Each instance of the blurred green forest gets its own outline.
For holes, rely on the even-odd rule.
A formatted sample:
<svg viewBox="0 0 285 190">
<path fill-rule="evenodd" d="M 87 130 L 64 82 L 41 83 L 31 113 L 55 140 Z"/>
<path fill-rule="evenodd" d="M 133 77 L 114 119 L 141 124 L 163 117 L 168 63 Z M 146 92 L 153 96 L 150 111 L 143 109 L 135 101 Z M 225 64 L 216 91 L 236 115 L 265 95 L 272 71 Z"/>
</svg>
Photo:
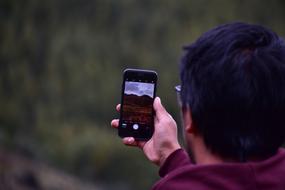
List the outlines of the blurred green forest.
<svg viewBox="0 0 285 190">
<path fill-rule="evenodd" d="M 216 25 L 236 21 L 242 21 L 261 24 L 271 28 L 281 36 L 285 36 L 285 1 L 281 0 L 266 1 L 262 0 L 136 0 L 0 0 L 0 148 L 26 157 L 32 160 L 43 162 L 50 166 L 77 177 L 81 180 L 97 184 L 104 189 L 136 189 L 140 190 L 149 189 L 158 178 L 157 168 L 146 160 L 140 150 L 123 146 L 115 130 L 110 127 L 110 119 L 119 117 L 114 108 L 120 99 L 122 72 L 127 67 L 135 68 L 154 69 L 159 73 L 158 93 L 169 112 L 179 121 L 179 112 L 173 87 L 179 83 L 179 60 L 182 53 L 182 47 L 192 42 L 204 32 Z"/>
</svg>

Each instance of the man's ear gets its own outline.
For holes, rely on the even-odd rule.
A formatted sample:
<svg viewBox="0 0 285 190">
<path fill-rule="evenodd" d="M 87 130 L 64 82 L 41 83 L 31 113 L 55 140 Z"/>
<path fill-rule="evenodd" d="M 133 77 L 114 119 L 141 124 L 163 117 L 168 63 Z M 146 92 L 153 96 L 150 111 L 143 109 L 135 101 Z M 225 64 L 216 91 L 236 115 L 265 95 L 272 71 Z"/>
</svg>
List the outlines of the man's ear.
<svg viewBox="0 0 285 190">
<path fill-rule="evenodd" d="M 192 119 L 192 114 L 190 108 L 183 108 L 182 112 L 183 114 L 183 119 L 185 130 L 186 133 L 190 133 L 191 134 L 195 133 L 196 129 L 195 131 L 195 127 Z"/>
</svg>

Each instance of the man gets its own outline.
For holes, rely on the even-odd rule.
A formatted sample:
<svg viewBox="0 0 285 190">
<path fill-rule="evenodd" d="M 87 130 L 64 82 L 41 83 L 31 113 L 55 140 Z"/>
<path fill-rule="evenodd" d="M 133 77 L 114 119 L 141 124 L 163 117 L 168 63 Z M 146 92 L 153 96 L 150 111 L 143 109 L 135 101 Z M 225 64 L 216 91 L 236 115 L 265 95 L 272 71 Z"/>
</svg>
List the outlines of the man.
<svg viewBox="0 0 285 190">
<path fill-rule="evenodd" d="M 204 34 L 193 44 L 185 48 L 186 52 L 181 62 L 180 74 L 181 82 L 181 87 L 176 87 L 180 94 L 185 140 L 191 160 L 178 143 L 176 123 L 163 107 L 158 97 L 154 100 L 155 120 L 155 131 L 153 137 L 147 142 L 136 142 L 133 137 L 123 138 L 123 144 L 140 147 L 149 160 L 160 166 L 159 175 L 163 178 L 154 185 L 153 190 L 220 190 L 224 189 L 231 190 L 285 190 L 285 150 L 281 148 L 285 138 L 285 42 L 271 31 L 261 26 L 241 23 L 233 23 L 217 27 Z M 113 120 L 111 125 L 118 128 L 118 120 Z M 118 111 L 121 106 L 117 106 Z"/>
</svg>

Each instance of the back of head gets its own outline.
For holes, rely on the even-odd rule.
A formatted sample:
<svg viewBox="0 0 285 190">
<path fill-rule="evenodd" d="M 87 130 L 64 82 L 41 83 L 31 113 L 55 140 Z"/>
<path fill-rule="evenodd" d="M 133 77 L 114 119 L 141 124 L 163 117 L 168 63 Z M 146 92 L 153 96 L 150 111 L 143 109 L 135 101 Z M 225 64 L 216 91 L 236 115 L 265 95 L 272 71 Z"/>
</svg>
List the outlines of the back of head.
<svg viewBox="0 0 285 190">
<path fill-rule="evenodd" d="M 236 159 L 242 161 L 252 158 L 256 158 L 270 156 L 284 143 L 285 133 L 285 42 L 273 32 L 261 26 L 242 23 L 233 23 L 220 26 L 204 34 L 194 43 L 189 46 L 185 47 L 186 53 L 182 60 L 181 67 L 181 98 L 183 106 L 189 106 L 191 111 L 194 124 L 204 140 L 207 147 L 212 151 L 224 157 Z"/>
</svg>

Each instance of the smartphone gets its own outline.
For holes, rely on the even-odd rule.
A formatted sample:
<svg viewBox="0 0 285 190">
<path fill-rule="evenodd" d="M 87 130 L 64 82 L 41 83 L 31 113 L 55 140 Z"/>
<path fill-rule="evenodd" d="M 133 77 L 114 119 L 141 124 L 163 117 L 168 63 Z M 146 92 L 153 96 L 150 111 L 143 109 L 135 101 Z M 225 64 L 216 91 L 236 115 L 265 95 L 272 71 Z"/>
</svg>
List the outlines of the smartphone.
<svg viewBox="0 0 285 190">
<path fill-rule="evenodd" d="M 153 103 L 155 96 L 156 92 L 157 80 L 157 72 L 150 70 L 126 69 L 123 74 L 122 95 L 121 101 L 120 120 L 119 124 L 118 133 L 120 137 L 133 137 L 137 140 L 141 141 L 145 141 L 149 140 L 152 136 L 154 131 L 154 116 Z"/>
</svg>

